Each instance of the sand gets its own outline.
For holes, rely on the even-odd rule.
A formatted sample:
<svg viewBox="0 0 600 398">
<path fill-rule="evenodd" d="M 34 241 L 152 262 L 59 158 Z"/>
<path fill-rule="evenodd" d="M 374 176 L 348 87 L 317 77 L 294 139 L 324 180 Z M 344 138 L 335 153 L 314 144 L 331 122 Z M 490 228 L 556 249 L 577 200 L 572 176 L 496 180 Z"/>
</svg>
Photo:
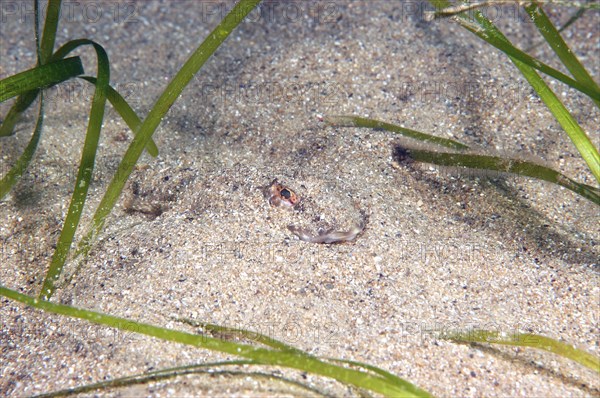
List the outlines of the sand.
<svg viewBox="0 0 600 398">
<path fill-rule="evenodd" d="M 566 359 L 532 349 L 460 345 L 435 338 L 436 332 L 477 329 L 539 333 L 599 355 L 598 207 L 569 191 L 540 181 L 396 163 L 391 155 L 395 146 L 415 143 L 383 131 L 328 127 L 321 119 L 326 115 L 351 114 L 375 118 L 466 143 L 487 152 L 540 161 L 582 182 L 593 184 L 593 178 L 562 129 L 506 57 L 450 21 L 424 22 L 422 2 L 271 2 L 239 27 L 187 87 L 154 135 L 161 152 L 156 160 L 144 154 L 87 260 L 69 262 L 54 301 L 168 327 L 196 331 L 176 319 L 187 318 L 261 332 L 319 356 L 363 361 L 389 371 L 438 396 L 599 396 L 600 384 L 597 374 Z M 1 299 L 0 393 L 5 396 L 27 396 L 167 367 L 221 360 L 226 356 L 45 313 Z M 30 295 L 38 294 L 68 207 L 84 137 L 92 89 L 75 80 L 49 90 L 43 139 L 30 169 L 11 194 L 0 203 L 1 284 Z M 57 44 L 85 36 L 105 46 L 111 60 L 111 82 L 143 117 L 172 76 L 229 8 L 231 3 L 165 2 L 65 3 Z M 101 392 L 110 396 L 298 396 L 309 392 L 279 381 L 244 376 L 196 374 Z M 35 64 L 31 3 L 3 3 L 0 28 L 0 74 L 3 78 Z M 132 136 L 113 109 L 107 110 L 95 172 L 78 237 L 82 235 Z M 564 33 L 568 42 L 597 81 L 600 70 L 598 12 L 589 12 Z M 349 229 L 365 212 L 368 216 L 367 228 L 353 243 L 321 245 L 300 241 L 286 227 L 291 224 L 316 231 L 320 228 Z M 546 79 L 598 145 L 600 114 L 589 99 L 558 82 Z M 495 22 L 523 49 L 540 41 L 534 26 L 511 7 L 490 9 Z M 28 142 L 37 111 L 32 108 L 14 136 L 0 139 L 0 169 L 5 173 Z M 272 208 L 264 198 L 262 188 L 276 178 L 303 198 L 300 210 Z M 305 382 L 333 396 L 358 394 L 330 380 L 290 370 L 255 369 Z M 80 51 L 87 74 L 95 74 L 95 57 L 90 47 Z M 558 67 L 550 49 L 541 44 L 531 53 Z M 575 10 L 549 7 L 552 16 L 563 23 Z"/>
</svg>

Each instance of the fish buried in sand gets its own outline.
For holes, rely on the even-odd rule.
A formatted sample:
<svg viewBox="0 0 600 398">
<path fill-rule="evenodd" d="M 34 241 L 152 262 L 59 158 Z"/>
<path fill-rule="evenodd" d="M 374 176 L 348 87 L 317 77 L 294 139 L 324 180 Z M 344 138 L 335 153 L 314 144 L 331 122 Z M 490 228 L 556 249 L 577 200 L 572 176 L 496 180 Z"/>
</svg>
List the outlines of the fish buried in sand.
<svg viewBox="0 0 600 398">
<path fill-rule="evenodd" d="M 357 236 L 363 232 L 367 221 L 367 214 L 361 210 L 362 220 L 347 231 L 342 231 L 333 229 L 329 229 L 324 231 L 319 231 L 316 235 L 305 229 L 292 225 L 288 226 L 289 230 L 296 235 L 299 239 L 310 243 L 329 244 L 348 242 L 355 240 Z M 301 201 L 294 191 L 280 183 L 275 178 L 269 187 L 268 185 L 263 191 L 270 205 L 275 207 L 294 208 Z"/>
</svg>

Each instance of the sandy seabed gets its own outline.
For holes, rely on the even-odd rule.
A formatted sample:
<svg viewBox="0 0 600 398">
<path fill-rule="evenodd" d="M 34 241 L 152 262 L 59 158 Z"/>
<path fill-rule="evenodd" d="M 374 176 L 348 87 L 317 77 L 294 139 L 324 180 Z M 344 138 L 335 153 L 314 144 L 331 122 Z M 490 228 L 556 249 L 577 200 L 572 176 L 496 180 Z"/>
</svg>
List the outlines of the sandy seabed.
<svg viewBox="0 0 600 398">
<path fill-rule="evenodd" d="M 267 2 L 238 28 L 191 82 L 154 135 L 161 152 L 156 160 L 144 154 L 87 260 L 68 262 L 64 283 L 51 300 L 171 328 L 196 331 L 176 319 L 186 318 L 260 332 L 320 356 L 357 360 L 379 366 L 440 397 L 467 396 L 599 396 L 600 384 L 597 374 L 566 359 L 532 349 L 460 345 L 435 338 L 438 332 L 479 329 L 543 334 L 599 355 L 599 208 L 569 191 L 544 182 L 395 162 L 393 147 L 416 143 L 388 132 L 327 126 L 321 119 L 327 115 L 355 115 L 374 118 L 470 144 L 481 151 L 540 161 L 582 182 L 594 184 L 593 178 L 560 126 L 506 57 L 450 21 L 425 22 L 422 13 L 426 3 L 390 1 Z M 0 395 L 26 396 L 163 368 L 221 360 L 227 356 L 44 313 L 2 298 L 1 316 Z M 75 179 L 93 90 L 83 82 L 71 81 L 48 90 L 43 139 L 29 171 L 0 206 L 0 284 L 27 294 L 38 294 L 64 219 Z M 172 76 L 228 10 L 232 3 L 179 1 L 65 3 L 56 44 L 85 36 L 105 46 L 111 61 L 111 81 L 140 115 L 145 115 Z M 109 396 L 304 396 L 309 392 L 274 380 L 225 375 L 197 374 L 104 391 Z M 0 29 L 0 78 L 12 75 L 36 64 L 31 2 L 3 2 Z M 107 109 L 94 178 L 78 237 L 82 235 L 132 136 L 125 124 L 111 108 Z M 597 80 L 600 70 L 599 13 L 589 11 L 564 33 L 568 43 Z M 522 49 L 537 45 L 541 38 L 522 12 L 512 6 L 493 9 L 494 22 Z M 598 145 L 600 114 L 588 98 L 549 78 L 550 85 Z M 291 224 L 309 230 L 350 228 L 368 214 L 366 229 L 353 243 L 321 245 L 300 241 L 286 227 Z M 0 139 L 0 167 L 3 176 L 27 144 L 37 114 L 33 106 L 13 137 Z M 276 178 L 303 198 L 297 210 L 270 207 L 261 190 Z M 261 369 L 300 381 L 336 396 L 358 394 L 337 383 L 294 371 Z M 95 57 L 90 47 L 79 51 L 88 74 L 95 74 Z M 558 67 L 550 48 L 539 44 L 530 53 Z M 575 10 L 551 7 L 546 11 L 563 24 Z M 2 116 L 10 104 L 1 104 Z"/>
</svg>

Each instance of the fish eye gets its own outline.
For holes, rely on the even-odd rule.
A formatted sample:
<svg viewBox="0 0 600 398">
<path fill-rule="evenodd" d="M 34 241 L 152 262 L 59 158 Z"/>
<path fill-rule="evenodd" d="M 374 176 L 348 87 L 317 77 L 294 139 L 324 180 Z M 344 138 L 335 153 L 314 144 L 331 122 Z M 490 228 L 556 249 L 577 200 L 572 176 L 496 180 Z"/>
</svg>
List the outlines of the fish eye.
<svg viewBox="0 0 600 398">
<path fill-rule="evenodd" d="M 287 189 L 285 188 L 280 191 L 280 195 L 286 199 L 290 199 L 291 195 L 291 192 Z"/>
</svg>

